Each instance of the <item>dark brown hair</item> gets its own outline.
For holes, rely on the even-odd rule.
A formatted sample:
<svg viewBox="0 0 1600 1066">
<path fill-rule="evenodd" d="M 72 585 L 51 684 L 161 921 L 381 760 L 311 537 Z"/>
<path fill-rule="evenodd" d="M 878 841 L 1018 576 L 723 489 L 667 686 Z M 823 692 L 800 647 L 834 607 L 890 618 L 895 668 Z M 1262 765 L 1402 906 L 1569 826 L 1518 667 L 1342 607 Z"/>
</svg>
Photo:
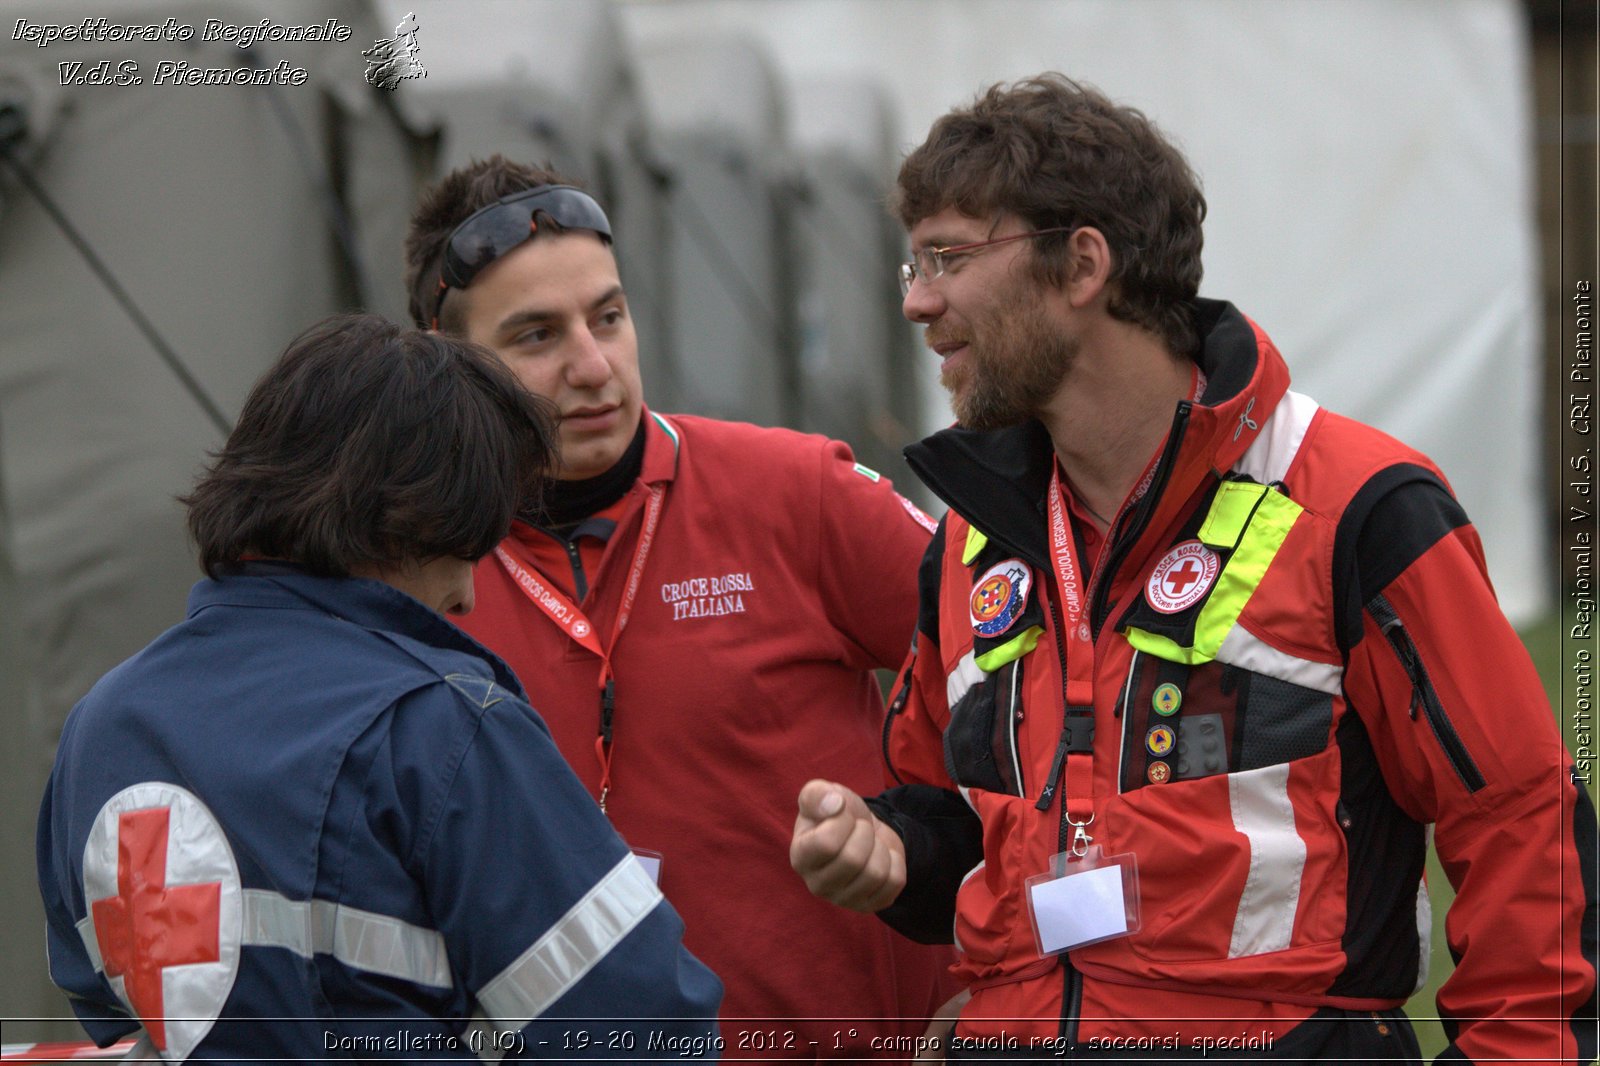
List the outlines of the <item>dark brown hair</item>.
<svg viewBox="0 0 1600 1066">
<path fill-rule="evenodd" d="M 1033 228 L 1093 226 L 1105 236 L 1112 252 L 1110 314 L 1159 334 L 1176 354 L 1191 355 L 1198 349 L 1193 306 L 1201 278 L 1202 223 L 1207 207 L 1197 179 L 1180 151 L 1137 109 L 1116 105 L 1095 89 L 1053 72 L 1007 85 L 997 83 L 977 98 L 971 107 L 950 112 L 935 122 L 925 142 L 906 157 L 898 176 L 894 207 L 906 228 L 950 206 L 974 218 L 1014 212 Z M 1033 240 L 1035 277 L 1056 286 L 1064 279 L 1067 232 Z"/>
<path fill-rule="evenodd" d="M 369 313 L 327 318 L 301 333 L 253 389 L 227 441 L 191 494 L 183 499 L 203 570 L 213 577 L 251 556 L 288 560 L 322 576 L 347 576 L 353 566 L 453 557 L 472 560 L 485 556 L 507 534 L 514 514 L 535 495 L 556 454 L 554 409 L 525 390 L 492 353 L 474 344 L 400 327 Z"/>
<path fill-rule="evenodd" d="M 583 184 L 551 169 L 514 163 L 497 154 L 453 170 L 423 192 L 412 214 L 404 244 L 405 280 L 413 322 L 425 328 L 429 323 L 444 245 L 454 230 L 473 213 L 513 193 L 558 184 L 584 188 Z M 440 310 L 440 329 L 457 334 L 464 332 L 459 302 L 446 299 Z"/>
</svg>

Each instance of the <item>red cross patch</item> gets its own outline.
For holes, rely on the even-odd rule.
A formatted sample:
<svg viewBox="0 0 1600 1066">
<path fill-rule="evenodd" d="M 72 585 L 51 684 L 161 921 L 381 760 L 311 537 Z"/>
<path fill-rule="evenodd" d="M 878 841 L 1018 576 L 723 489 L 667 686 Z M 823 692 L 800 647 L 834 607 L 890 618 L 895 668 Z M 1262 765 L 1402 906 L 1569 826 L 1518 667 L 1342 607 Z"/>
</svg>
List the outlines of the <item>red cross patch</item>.
<svg viewBox="0 0 1600 1066">
<path fill-rule="evenodd" d="M 175 785 L 150 781 L 121 791 L 100 809 L 85 844 L 83 881 L 90 921 L 82 934 L 116 994 L 142 1023 L 154 1047 L 173 1058 L 186 1058 L 213 1025 L 233 984 L 238 966 L 242 926 L 242 892 L 236 864 L 220 825 L 199 798 Z"/>
<path fill-rule="evenodd" d="M 1198 540 L 1190 540 L 1173 547 L 1159 561 L 1147 581 L 1146 600 L 1158 611 L 1169 614 L 1180 612 L 1200 601 L 1210 590 L 1221 566 L 1218 556 Z"/>
</svg>

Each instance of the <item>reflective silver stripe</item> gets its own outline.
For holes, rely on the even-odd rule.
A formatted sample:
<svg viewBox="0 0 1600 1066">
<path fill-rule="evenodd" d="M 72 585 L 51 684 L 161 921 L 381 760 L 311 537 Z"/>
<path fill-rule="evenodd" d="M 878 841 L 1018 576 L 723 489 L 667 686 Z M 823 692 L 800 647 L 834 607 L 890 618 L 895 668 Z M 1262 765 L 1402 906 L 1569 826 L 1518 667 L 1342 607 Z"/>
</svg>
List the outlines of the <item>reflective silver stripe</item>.
<svg viewBox="0 0 1600 1066">
<path fill-rule="evenodd" d="M 1116 781 L 1120 783 L 1123 779 L 1129 747 L 1129 735 L 1132 720 L 1131 707 L 1133 692 L 1133 683 L 1141 652 L 1135 648 L 1129 664 L 1128 673 L 1123 686 L 1123 701 L 1119 715 L 1122 722 L 1122 743 L 1120 747 Z"/>
<path fill-rule="evenodd" d="M 1419 882 L 1416 904 L 1416 919 L 1420 950 L 1417 982 L 1412 992 L 1413 996 L 1427 985 L 1431 957 L 1432 909 L 1426 879 L 1422 877 Z M 1426 827 L 1425 853 L 1433 851 L 1434 826 L 1430 824 Z"/>
<path fill-rule="evenodd" d="M 398 919 L 322 900 L 294 901 L 270 890 L 246 889 L 242 891 L 242 945 L 283 948 L 309 959 L 315 954 L 329 954 L 351 968 L 435 987 L 448 988 L 453 985 L 443 935 Z M 75 924 L 95 971 L 104 969 L 91 914 Z"/>
<path fill-rule="evenodd" d="M 88 956 L 94 970 L 98 972 L 103 970 L 103 962 L 98 945 L 97 935 L 93 927 L 92 913 L 76 923 L 75 927 L 85 947 Z"/>
<path fill-rule="evenodd" d="M 503 1031 L 517 1031 L 539 1016 L 605 958 L 664 898 L 634 854 L 623 856 L 615 867 L 513 963 L 483 986 L 476 996 L 486 1015 Z"/>
<path fill-rule="evenodd" d="M 947 676 L 947 708 L 953 708 L 970 689 L 983 681 L 986 675 L 976 663 L 975 652 L 970 650 L 958 661 L 954 671 Z"/>
<path fill-rule="evenodd" d="M 1291 391 L 1285 394 L 1263 426 L 1257 437 L 1234 467 L 1235 471 L 1247 474 L 1259 483 L 1268 484 L 1283 479 L 1299 450 L 1312 419 L 1320 408 L 1316 401 L 1302 394 Z"/>
<path fill-rule="evenodd" d="M 1234 958 L 1282 950 L 1290 947 L 1307 852 L 1305 843 L 1296 831 L 1293 807 L 1288 794 L 1289 765 L 1284 764 L 1228 775 L 1229 799 L 1235 829 L 1247 837 L 1250 851 L 1249 870 L 1235 918 L 1228 956 Z"/>
<path fill-rule="evenodd" d="M 1343 667 L 1299 658 L 1269 645 L 1236 622 L 1226 635 L 1215 656 L 1216 661 L 1276 678 L 1286 682 L 1337 696 L 1342 693 Z"/>
<path fill-rule="evenodd" d="M 443 935 L 398 919 L 323 900 L 297 901 L 267 890 L 247 889 L 243 891 L 243 944 L 284 948 L 308 959 L 315 954 L 328 954 L 352 968 L 434 987 L 450 988 L 453 984 Z"/>
</svg>

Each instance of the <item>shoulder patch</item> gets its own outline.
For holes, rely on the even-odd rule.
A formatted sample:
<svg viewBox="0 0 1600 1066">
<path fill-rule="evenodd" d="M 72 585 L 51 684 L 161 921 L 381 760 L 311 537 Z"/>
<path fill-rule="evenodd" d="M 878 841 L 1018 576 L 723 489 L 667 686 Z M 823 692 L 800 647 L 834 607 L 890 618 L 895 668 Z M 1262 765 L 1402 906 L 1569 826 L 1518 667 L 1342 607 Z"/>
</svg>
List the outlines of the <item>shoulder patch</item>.
<svg viewBox="0 0 1600 1066">
<path fill-rule="evenodd" d="M 1152 608 L 1164 614 L 1177 614 L 1200 601 L 1210 589 L 1220 571 L 1220 560 L 1216 553 L 1197 540 L 1190 540 L 1172 547 L 1156 565 L 1147 582 L 1146 598 Z"/>
<path fill-rule="evenodd" d="M 862 476 L 875 483 L 881 480 L 881 476 L 878 472 L 858 462 L 853 465 L 854 472 Z"/>
<path fill-rule="evenodd" d="M 216 1023 L 237 976 L 243 935 L 243 894 L 237 863 L 221 826 L 204 802 L 184 788 L 165 782 L 146 782 L 123 789 L 103 805 L 90 828 L 82 861 L 83 890 L 88 913 L 78 926 L 85 945 L 117 996 L 141 1022 L 152 1044 L 169 1060 L 184 1061 Z"/>
<path fill-rule="evenodd" d="M 969 604 L 971 621 L 974 631 L 983 637 L 995 637 L 1009 629 L 1023 611 L 1031 583 L 1031 571 L 1026 563 L 1016 558 L 1010 558 L 995 564 L 982 573 L 975 582 Z"/>
</svg>

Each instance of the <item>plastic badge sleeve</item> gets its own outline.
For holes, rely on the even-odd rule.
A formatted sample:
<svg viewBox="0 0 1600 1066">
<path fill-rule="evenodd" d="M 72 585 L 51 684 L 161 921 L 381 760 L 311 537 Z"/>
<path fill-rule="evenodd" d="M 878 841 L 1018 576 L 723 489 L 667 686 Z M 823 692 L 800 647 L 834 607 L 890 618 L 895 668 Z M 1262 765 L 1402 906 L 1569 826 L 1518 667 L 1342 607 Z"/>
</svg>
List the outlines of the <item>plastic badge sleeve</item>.
<svg viewBox="0 0 1600 1066">
<path fill-rule="evenodd" d="M 1134 933 L 1140 928 L 1140 907 L 1136 858 L 1131 852 L 1106 857 L 1098 846 L 1091 846 L 1082 858 L 1059 852 L 1051 861 L 1050 872 L 1035 875 L 1026 881 L 1027 898 L 1036 945 L 1042 955 L 1050 955 Z"/>
</svg>

